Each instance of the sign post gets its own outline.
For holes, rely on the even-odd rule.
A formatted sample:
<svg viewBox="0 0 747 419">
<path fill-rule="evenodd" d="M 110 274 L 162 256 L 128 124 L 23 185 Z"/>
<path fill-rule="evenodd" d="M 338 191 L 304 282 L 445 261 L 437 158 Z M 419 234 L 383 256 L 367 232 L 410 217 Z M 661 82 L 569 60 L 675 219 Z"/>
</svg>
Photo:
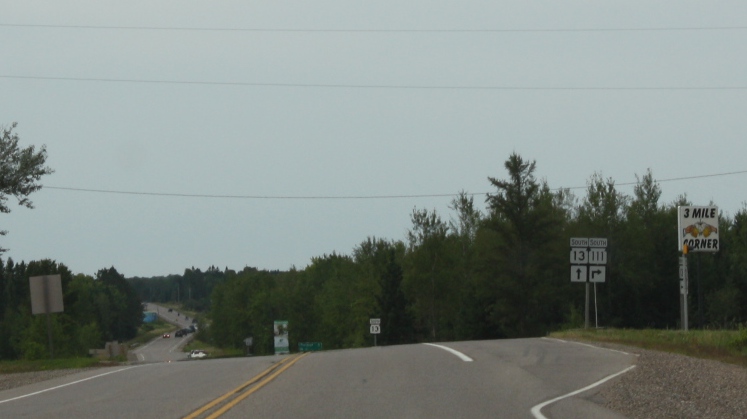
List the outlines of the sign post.
<svg viewBox="0 0 747 419">
<path fill-rule="evenodd" d="M 381 333 L 380 322 L 381 322 L 380 318 L 371 318 L 370 321 L 370 333 L 373 334 L 374 338 L 374 346 L 377 346 L 377 335 Z"/>
<path fill-rule="evenodd" d="M 688 331 L 688 306 L 689 280 L 687 262 L 687 254 L 692 252 L 705 253 L 714 253 L 719 251 L 720 244 L 719 235 L 719 212 L 717 206 L 678 206 L 678 250 L 682 252 L 680 259 L 680 270 L 681 318 L 683 330 Z M 703 323 L 702 316 L 703 312 L 702 295 L 700 284 L 700 277 L 699 272 L 696 276 L 698 295 L 698 311 L 700 315 L 701 328 Z"/>
<path fill-rule="evenodd" d="M 50 358 L 54 359 L 54 352 L 52 334 L 52 323 L 50 313 L 64 312 L 62 287 L 61 282 L 61 275 L 57 274 L 55 275 L 49 275 L 30 277 L 29 282 L 32 310 L 32 314 L 45 314 L 47 322 L 48 341 L 50 354 Z"/>
<path fill-rule="evenodd" d="M 285 354 L 289 354 L 290 350 L 288 328 L 288 321 L 274 321 L 274 346 L 276 355 Z"/>
<path fill-rule="evenodd" d="M 683 254 L 680 258 L 679 272 L 680 282 L 680 291 L 681 313 L 681 318 L 682 330 L 688 331 L 688 306 L 687 302 L 688 298 L 688 275 L 687 256 L 687 247 L 686 244 L 683 248 Z"/>
<path fill-rule="evenodd" d="M 594 283 L 595 303 L 595 319 L 597 318 L 596 307 L 596 283 L 606 281 L 606 272 L 607 254 L 606 250 L 607 244 L 607 238 L 570 238 L 570 244 L 571 282 L 582 282 L 586 284 L 585 312 L 585 328 L 589 328 L 589 316 L 590 282 Z"/>
</svg>

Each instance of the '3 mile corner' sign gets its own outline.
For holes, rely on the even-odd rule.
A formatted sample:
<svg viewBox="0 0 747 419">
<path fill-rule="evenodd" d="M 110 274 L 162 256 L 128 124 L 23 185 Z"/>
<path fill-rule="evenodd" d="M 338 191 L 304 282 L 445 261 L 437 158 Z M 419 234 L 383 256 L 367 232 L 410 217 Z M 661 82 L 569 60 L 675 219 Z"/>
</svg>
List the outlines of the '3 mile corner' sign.
<svg viewBox="0 0 747 419">
<path fill-rule="evenodd" d="M 687 252 L 717 252 L 719 249 L 719 214 L 717 206 L 678 206 L 678 250 L 683 251 L 683 245 L 687 245 Z"/>
</svg>

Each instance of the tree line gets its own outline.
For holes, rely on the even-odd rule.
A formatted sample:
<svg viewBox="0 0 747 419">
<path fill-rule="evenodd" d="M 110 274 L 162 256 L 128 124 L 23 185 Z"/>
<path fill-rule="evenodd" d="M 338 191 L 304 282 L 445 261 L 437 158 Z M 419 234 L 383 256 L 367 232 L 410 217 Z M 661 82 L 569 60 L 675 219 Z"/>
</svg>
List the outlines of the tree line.
<svg viewBox="0 0 747 419">
<path fill-rule="evenodd" d="M 160 279 L 164 297 L 173 299 L 175 280 L 182 294 L 187 286 L 209 311 L 210 328 L 203 328 L 203 337 L 220 346 L 241 348 L 246 337 L 253 336 L 257 353 L 271 353 L 273 348 L 272 321 L 288 319 L 292 348 L 299 342 L 321 342 L 326 350 L 373 345 L 368 326 L 370 318 L 381 318 L 379 344 L 539 336 L 560 328 L 584 326 L 585 286 L 570 282 L 570 237 L 603 237 L 608 239 L 606 281 L 595 286 L 599 326 L 637 328 L 680 328 L 679 271 L 676 233 L 678 205 L 691 205 L 683 195 L 672 203 L 660 203 L 661 190 L 650 171 L 639 177 L 631 197 L 617 190 L 614 181 L 595 173 L 588 181 L 585 196 L 578 198 L 569 190 L 551 190 L 546 181 L 535 178 L 536 163 L 513 153 L 505 163 L 507 178 L 487 178 L 495 191 L 487 195 L 485 212 L 478 210 L 473 196 L 463 191 L 452 201 L 447 219 L 435 211 L 415 208 L 411 215 L 412 226 L 403 241 L 367 237 L 347 255 L 334 253 L 313 258 L 307 268 L 270 272 L 247 267 L 239 272 L 211 267 L 206 273 L 191 268 L 181 277 Z M 734 327 L 747 321 L 747 207 L 731 217 L 722 214 L 719 227 L 720 249 L 717 253 L 690 254 L 690 282 L 690 327 Z M 156 283 L 139 279 L 134 288 L 154 296 Z"/>
<path fill-rule="evenodd" d="M 73 275 L 65 265 L 49 260 L 16 263 L 11 259 L 0 261 L 0 336 L 0 360 L 25 359 L 32 360 L 50 357 L 46 315 L 32 315 L 29 282 L 29 277 L 60 274 L 62 284 L 64 312 L 51 314 L 51 331 L 55 357 L 68 357 L 87 356 L 89 349 L 103 348 L 106 341 L 125 341 L 134 337 L 143 321 L 143 312 L 139 296 L 125 278 L 113 268 L 99 270 L 94 277 L 81 274 Z"/>
<path fill-rule="evenodd" d="M 292 348 L 299 342 L 321 342 L 326 349 L 368 346 L 374 343 L 368 328 L 369 318 L 381 318 L 380 344 L 539 336 L 556 329 L 583 325 L 584 287 L 570 282 L 569 237 L 603 237 L 608 239 L 606 281 L 595 288 L 599 324 L 606 327 L 679 328 L 680 314 L 676 233 L 678 205 L 691 205 L 685 195 L 670 203 L 660 203 L 661 190 L 650 171 L 640 177 L 630 196 L 618 191 L 613 180 L 594 173 L 588 181 L 585 197 L 576 197 L 569 189 L 553 190 L 535 175 L 536 163 L 513 153 L 505 162 L 506 178 L 487 178 L 494 190 L 486 196 L 486 210 L 479 210 L 473 195 L 462 192 L 452 200 L 447 218 L 433 210 L 414 208 L 411 214 L 412 225 L 403 241 L 368 237 L 348 253 L 315 256 L 306 268 L 286 271 L 266 271 L 248 267 L 238 271 L 211 266 L 205 271 L 192 267 L 180 275 L 152 278 L 125 278 L 113 268 L 100 270 L 95 276 L 73 275 L 66 266 L 49 260 L 16 263 L 0 260 L 0 355 L 4 359 L 44 357 L 47 325 L 41 316 L 31 316 L 28 282 L 29 276 L 61 274 L 66 312 L 53 315 L 53 334 L 60 354 L 80 355 L 108 340 L 126 340 L 134 336 L 142 320 L 141 301 L 179 301 L 185 308 L 205 312 L 206 324 L 201 329 L 202 338 L 222 347 L 242 347 L 245 337 L 254 337 L 256 354 L 273 352 L 272 321 L 288 319 Z M 719 227 L 720 252 L 694 254 L 689 258 L 691 277 L 689 300 L 691 327 L 735 327 L 747 321 L 747 205 L 732 216 L 722 214 Z M 18 190 L 8 176 L 0 178 L 0 201 L 13 194 L 22 205 L 31 206 L 26 196 L 40 187 L 35 181 L 52 170 L 44 167 L 45 150 L 17 149 L 17 136 L 5 129 L 2 143 L 19 156 L 8 173 L 25 171 L 26 187 Z"/>
</svg>

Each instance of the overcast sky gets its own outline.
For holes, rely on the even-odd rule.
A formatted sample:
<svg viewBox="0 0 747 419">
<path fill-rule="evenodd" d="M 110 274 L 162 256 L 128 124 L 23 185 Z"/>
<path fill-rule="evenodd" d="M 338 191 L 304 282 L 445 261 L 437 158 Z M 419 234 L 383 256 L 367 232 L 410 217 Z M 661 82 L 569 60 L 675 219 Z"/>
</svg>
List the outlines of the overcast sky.
<svg viewBox="0 0 747 419">
<path fill-rule="evenodd" d="M 112 266 L 127 277 L 181 274 L 188 267 L 303 269 L 315 257 L 334 252 L 347 254 L 368 237 L 405 240 L 413 208 L 435 210 L 447 221 L 451 194 L 494 192 L 487 177 L 506 178 L 504 163 L 512 152 L 537 163 L 537 175 L 553 188 L 572 187 L 581 199 L 588 179 L 596 172 L 619 183 L 619 190 L 632 196 L 632 183 L 650 169 L 656 179 L 700 178 L 661 182 L 663 205 L 684 194 L 696 205 L 714 204 L 733 216 L 747 202 L 747 23 L 747 2 L 741 1 L 346 1 L 2 1 L 0 24 L 0 126 L 17 122 L 22 145 L 46 145 L 53 174 L 42 179 L 45 189 L 30 196 L 37 207 L 31 210 L 13 205 L 11 214 L 1 214 L 0 228 L 9 231 L 0 244 L 15 261 L 51 258 L 85 275 Z M 484 195 L 475 195 L 476 202 L 484 209 Z"/>
</svg>

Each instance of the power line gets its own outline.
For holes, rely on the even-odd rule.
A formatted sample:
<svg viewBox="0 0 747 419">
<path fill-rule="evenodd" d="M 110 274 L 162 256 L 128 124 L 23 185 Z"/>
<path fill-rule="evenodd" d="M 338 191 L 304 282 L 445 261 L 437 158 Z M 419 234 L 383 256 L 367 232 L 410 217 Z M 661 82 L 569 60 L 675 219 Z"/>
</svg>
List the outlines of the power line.
<svg viewBox="0 0 747 419">
<path fill-rule="evenodd" d="M 713 31 L 746 30 L 747 26 L 694 27 L 654 27 L 632 28 L 559 28 L 539 29 L 535 28 L 501 29 L 321 29 L 307 28 L 303 29 L 281 28 L 229 28 L 207 27 L 176 27 L 154 26 L 124 26 L 33 24 L 0 23 L 1 27 L 56 29 L 112 30 L 168 31 L 232 32 L 291 33 L 433 33 L 542 33 L 549 32 L 553 33 L 562 32 L 658 32 L 685 31 Z"/>
<path fill-rule="evenodd" d="M 277 200 L 360 200 L 383 199 L 411 199 L 428 198 L 453 197 L 459 195 L 454 193 L 446 194 L 417 194 L 395 195 L 368 195 L 346 196 L 280 196 L 258 195 L 233 195 L 199 194 L 166 193 L 158 192 L 127 191 L 51 186 L 44 186 L 44 188 L 56 190 L 80 192 L 148 196 L 223 199 Z M 701 175 L 655 180 L 656 183 L 672 182 L 677 181 L 728 176 L 740 174 L 747 174 L 747 170 L 722 173 Z M 586 186 L 575 186 L 577 187 L 556 188 L 553 190 L 567 190 L 586 189 Z M 488 195 L 490 192 L 481 192 L 477 193 L 465 193 L 469 196 L 481 196 Z M 626 186 L 639 184 L 638 182 L 617 183 L 616 186 Z"/>
<path fill-rule="evenodd" d="M 281 88 L 321 88 L 344 89 L 376 89 L 419 90 L 482 90 L 505 91 L 708 91 L 747 90 L 747 86 L 664 86 L 612 87 L 608 86 L 596 87 L 550 86 L 545 87 L 529 86 L 497 86 L 485 85 L 481 86 L 435 85 L 387 85 L 365 84 L 331 84 L 309 83 L 278 83 L 256 82 L 228 82 L 206 81 L 189 81 L 138 79 L 96 78 L 38 76 L 0 75 L 1 79 L 86 82 L 125 83 L 151 84 L 192 85 L 223 86 L 262 87 Z"/>
<path fill-rule="evenodd" d="M 116 194 L 173 197 L 206 198 L 239 199 L 266 200 L 346 200 L 369 199 L 391 199 L 414 198 L 447 197 L 453 196 L 456 194 L 435 194 L 401 195 L 339 196 L 277 196 L 255 195 L 225 195 L 203 194 L 192 194 L 170 193 L 127 191 L 77 188 L 67 187 L 44 186 L 43 188 L 70 191 Z M 473 195 L 481 195 L 479 194 L 470 194 Z"/>
</svg>

